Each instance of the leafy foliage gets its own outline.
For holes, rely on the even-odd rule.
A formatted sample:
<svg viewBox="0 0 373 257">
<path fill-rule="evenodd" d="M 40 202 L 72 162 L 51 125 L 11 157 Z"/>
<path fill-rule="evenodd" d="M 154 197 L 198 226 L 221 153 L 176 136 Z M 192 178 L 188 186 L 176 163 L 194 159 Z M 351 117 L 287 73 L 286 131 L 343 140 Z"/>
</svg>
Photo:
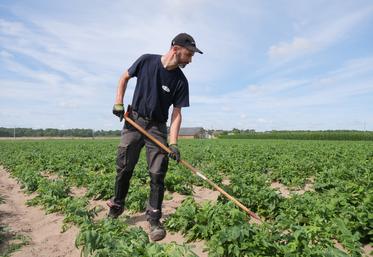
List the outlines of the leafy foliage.
<svg viewBox="0 0 373 257">
<path fill-rule="evenodd" d="M 361 246 L 372 242 L 373 220 L 373 142 L 257 140 L 187 140 L 179 142 L 183 157 L 216 183 L 220 184 L 224 178 L 230 183 L 220 186 L 262 217 L 266 222 L 260 226 L 249 223 L 249 218 L 222 196 L 216 203 L 197 204 L 190 196 L 166 221 L 167 229 L 182 232 L 189 241 L 204 239 L 210 256 L 361 256 Z M 77 242 L 87 256 L 121 256 L 125 250 L 132 256 L 194 256 L 186 245 L 150 243 L 144 231 L 128 228 L 123 221 L 93 221 L 96 211 L 88 208 L 89 199 L 107 199 L 112 196 L 115 173 L 116 140 L 73 140 L 69 141 L 49 140 L 45 141 L 0 141 L 0 161 L 22 185 L 26 192 L 36 192 L 36 196 L 29 203 L 43 206 L 47 212 L 59 212 L 65 215 L 64 230 L 70 223 L 79 225 L 82 230 Z M 126 201 L 126 208 L 131 212 L 143 211 L 149 190 L 149 181 L 145 157 L 143 151 L 131 181 L 131 188 Z M 208 186 L 180 165 L 171 162 L 165 183 L 168 190 L 191 195 L 193 185 Z M 273 181 L 280 182 L 292 192 L 303 188 L 306 183 L 312 183 L 312 190 L 301 195 L 292 193 L 287 199 L 270 186 Z M 88 188 L 84 197 L 73 197 L 70 191 L 72 186 Z M 336 249 L 335 241 L 340 243 L 343 250 Z M 109 242 L 110 237 L 115 243 Z"/>
<path fill-rule="evenodd" d="M 160 244 L 150 243 L 147 234 L 140 228 L 130 228 L 124 223 L 119 220 L 108 219 L 104 219 L 96 223 L 94 222 L 87 222 L 83 224 L 75 243 L 77 247 L 82 247 L 82 255 L 86 257 L 91 256 L 99 257 L 120 256 L 137 256 L 142 257 L 147 256 L 152 257 L 157 256 L 168 257 L 190 257 L 197 256 L 186 246 L 181 246 L 174 243 L 168 244 Z"/>
</svg>

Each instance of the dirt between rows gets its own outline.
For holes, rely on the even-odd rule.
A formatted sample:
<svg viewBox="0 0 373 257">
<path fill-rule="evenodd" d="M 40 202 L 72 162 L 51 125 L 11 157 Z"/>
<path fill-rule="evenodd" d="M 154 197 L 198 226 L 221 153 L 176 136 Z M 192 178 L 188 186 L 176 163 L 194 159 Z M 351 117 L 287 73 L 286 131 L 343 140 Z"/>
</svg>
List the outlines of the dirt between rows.
<svg viewBox="0 0 373 257">
<path fill-rule="evenodd" d="M 80 257 L 80 251 L 76 249 L 74 244 L 75 238 L 78 232 L 78 228 L 73 227 L 64 233 L 60 233 L 62 225 L 63 216 L 58 214 L 45 214 L 45 211 L 39 208 L 26 206 L 26 201 L 32 198 L 32 195 L 25 195 L 22 191 L 19 184 L 12 178 L 8 175 L 10 174 L 0 167 L 0 176 L 1 184 L 0 193 L 5 199 L 5 203 L 0 205 L 0 212 L 1 224 L 7 225 L 15 233 L 29 236 L 31 240 L 29 245 L 23 247 L 18 251 L 14 252 L 11 256 L 16 257 L 26 256 L 29 257 L 68 257 Z"/>
<path fill-rule="evenodd" d="M 13 257 L 20 257 L 24 256 L 31 257 L 80 257 L 80 250 L 75 247 L 75 239 L 79 231 L 77 227 L 73 226 L 65 232 L 61 234 L 63 215 L 54 213 L 45 215 L 45 211 L 38 207 L 30 206 L 26 206 L 26 201 L 36 195 L 28 195 L 24 194 L 16 180 L 10 177 L 10 175 L 4 168 L 0 166 L 0 195 L 5 199 L 5 203 L 0 204 L 0 224 L 8 226 L 15 234 L 27 235 L 30 239 L 29 245 L 23 247 L 11 255 Z M 166 218 L 175 211 L 185 197 L 185 196 L 173 192 L 171 200 L 164 200 L 163 215 Z M 149 232 L 148 224 L 144 213 L 140 213 L 130 214 L 126 213 L 122 216 L 130 216 L 126 221 L 131 226 L 138 226 Z M 205 188 L 195 187 L 195 198 L 198 203 L 207 200 L 216 201 L 219 193 Z M 208 253 L 203 251 L 205 246 L 203 240 L 186 244 L 200 257 L 207 257 Z M 169 243 L 174 241 L 179 244 L 187 243 L 185 239 L 180 233 L 174 233 L 168 232 L 166 238 L 158 242 L 161 243 Z M 97 200 L 99 201 L 90 200 L 91 207 L 97 206 L 102 207 L 98 215 L 97 219 L 105 218 L 107 211 L 106 201 Z M 73 190 L 74 195 L 81 196 L 85 194 L 85 190 L 80 188 Z M 0 246 L 0 251 L 4 246 Z"/>
<path fill-rule="evenodd" d="M 80 257 L 80 250 L 76 248 L 74 243 L 79 230 L 77 227 L 73 226 L 65 232 L 61 234 L 63 215 L 53 213 L 48 215 L 41 208 L 32 206 L 26 206 L 26 201 L 32 198 L 35 195 L 28 195 L 24 194 L 19 185 L 4 168 L 0 166 L 0 195 L 5 198 L 5 203 L 0 204 L 0 224 L 8 226 L 14 233 L 28 236 L 30 239 L 29 245 L 23 247 L 10 256 L 15 257 Z M 131 214 L 125 213 L 122 218 L 131 226 L 138 226 L 149 232 L 148 224 L 144 213 L 139 213 Z M 164 200 L 163 210 L 164 218 L 172 214 L 186 197 L 177 193 L 172 193 L 172 199 L 168 200 Z M 201 187 L 194 187 L 194 197 L 197 202 L 210 201 L 216 201 L 220 193 Z M 207 257 L 208 253 L 204 250 L 206 244 L 202 241 L 196 241 L 188 244 L 197 255 L 201 257 Z M 181 245 L 186 242 L 185 238 L 179 233 L 172 233 L 168 232 L 166 238 L 158 243 L 169 243 L 173 241 Z M 106 202 L 101 200 L 91 200 L 90 204 L 92 208 L 96 206 L 101 207 L 102 211 L 99 212 L 96 219 L 101 219 L 106 217 L 107 209 Z M 270 186 L 277 189 L 282 196 L 286 197 L 290 197 L 290 190 L 279 182 L 275 182 Z M 83 196 L 87 191 L 82 188 L 73 188 L 73 195 L 78 196 Z M 292 193 L 302 194 L 306 191 L 313 191 L 312 186 L 312 180 L 304 189 Z M 364 256 L 373 256 L 369 254 L 373 249 L 371 245 L 365 245 L 363 249 Z M 336 242 L 336 247 L 343 250 L 343 246 Z M 5 245 L 0 245 L 0 255 L 3 248 Z M 228 180 L 223 184 L 229 184 Z"/>
</svg>

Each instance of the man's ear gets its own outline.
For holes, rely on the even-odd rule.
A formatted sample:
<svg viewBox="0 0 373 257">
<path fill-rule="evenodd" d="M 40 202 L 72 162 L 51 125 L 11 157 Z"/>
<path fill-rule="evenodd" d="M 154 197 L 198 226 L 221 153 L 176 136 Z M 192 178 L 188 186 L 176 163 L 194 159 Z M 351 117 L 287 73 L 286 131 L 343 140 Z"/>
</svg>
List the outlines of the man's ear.
<svg viewBox="0 0 373 257">
<path fill-rule="evenodd" d="M 175 46 L 172 46 L 171 50 L 176 53 L 178 49 L 179 51 L 180 47 L 177 45 L 173 45 Z"/>
</svg>

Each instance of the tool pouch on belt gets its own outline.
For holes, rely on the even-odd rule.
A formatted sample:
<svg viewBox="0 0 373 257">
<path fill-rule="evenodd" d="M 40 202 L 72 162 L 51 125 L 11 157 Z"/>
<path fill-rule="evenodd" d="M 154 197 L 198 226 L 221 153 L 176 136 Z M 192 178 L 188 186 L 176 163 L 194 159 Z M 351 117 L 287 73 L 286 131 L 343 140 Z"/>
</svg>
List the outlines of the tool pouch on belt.
<svg viewBox="0 0 373 257">
<path fill-rule="evenodd" d="M 131 117 L 132 111 L 132 106 L 130 105 L 128 105 L 126 113 L 127 116 L 128 114 L 128 117 Z"/>
<path fill-rule="evenodd" d="M 125 117 L 128 117 L 132 119 L 132 120 L 136 120 L 133 114 L 134 114 L 132 110 L 132 106 L 130 105 L 128 105 L 125 113 Z M 134 129 L 126 120 L 125 123 L 124 127 L 128 129 L 128 128 L 132 128 Z"/>
<path fill-rule="evenodd" d="M 131 105 L 128 105 L 126 114 L 125 115 L 130 118 L 136 123 L 142 127 L 145 128 L 149 123 L 150 122 L 146 120 L 140 116 L 139 115 L 135 110 L 134 112 Z M 130 124 L 126 122 L 126 126 L 129 128 L 131 128 L 135 129 Z"/>
</svg>

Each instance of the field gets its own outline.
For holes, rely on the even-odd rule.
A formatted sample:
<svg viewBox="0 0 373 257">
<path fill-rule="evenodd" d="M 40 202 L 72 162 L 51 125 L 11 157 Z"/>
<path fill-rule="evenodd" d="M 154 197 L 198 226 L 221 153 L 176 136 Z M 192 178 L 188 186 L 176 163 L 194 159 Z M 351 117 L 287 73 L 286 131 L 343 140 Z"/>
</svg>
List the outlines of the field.
<svg viewBox="0 0 373 257">
<path fill-rule="evenodd" d="M 265 221 L 260 225 L 252 223 L 249 217 L 221 196 L 216 201 L 197 203 L 193 197 L 186 197 L 173 214 L 164 219 L 168 232 L 177 231 L 189 242 L 203 240 L 209 256 L 363 256 L 365 248 L 371 248 L 373 231 L 373 142 L 363 141 L 233 140 L 185 140 L 180 142 L 182 157 L 260 216 Z M 84 256 L 196 256 L 190 247 L 174 243 L 161 244 L 150 242 L 143 228 L 127 225 L 126 217 L 116 220 L 95 217 L 101 210 L 89 207 L 92 199 L 107 199 L 112 196 L 115 173 L 115 159 L 118 140 L 5 140 L 0 142 L 0 163 L 19 181 L 26 192 L 33 195 L 27 204 L 42 206 L 46 212 L 55 212 L 64 214 L 63 230 L 68 230 L 71 225 L 76 225 L 80 231 L 75 242 Z M 136 168 L 126 206 L 128 213 L 143 212 L 148 192 L 149 179 L 146 170 L 145 156 L 144 151 Z M 171 198 L 175 192 L 185 195 L 192 195 L 193 186 L 209 187 L 188 170 L 172 162 L 166 178 L 167 198 Z M 78 189 L 84 189 L 84 195 L 78 196 L 73 193 Z"/>
</svg>

